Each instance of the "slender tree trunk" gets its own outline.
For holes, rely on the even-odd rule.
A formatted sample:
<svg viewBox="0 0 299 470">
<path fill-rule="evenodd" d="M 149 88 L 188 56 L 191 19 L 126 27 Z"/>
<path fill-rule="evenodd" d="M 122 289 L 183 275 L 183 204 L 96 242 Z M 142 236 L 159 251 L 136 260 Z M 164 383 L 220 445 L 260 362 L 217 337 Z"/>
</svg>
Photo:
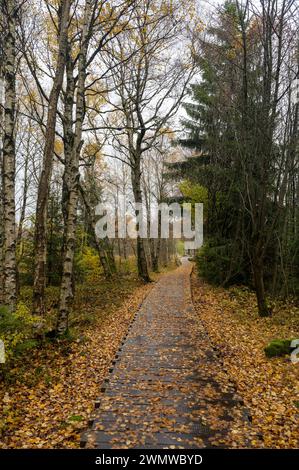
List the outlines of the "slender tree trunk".
<svg viewBox="0 0 299 470">
<path fill-rule="evenodd" d="M 144 240 L 139 236 L 137 236 L 137 255 L 138 273 L 139 277 L 145 282 L 150 282 L 150 278 L 148 272 L 147 262 L 146 257 L 144 246 Z"/>
<path fill-rule="evenodd" d="M 149 247 L 150 255 L 151 267 L 153 271 L 155 270 L 154 267 L 156 255 L 155 250 L 155 239 L 151 238 L 149 238 Z"/>
<path fill-rule="evenodd" d="M 61 13 L 59 37 L 59 48 L 57 62 L 53 84 L 49 99 L 44 151 L 41 176 L 39 181 L 38 190 L 36 212 L 35 238 L 34 242 L 35 248 L 35 266 L 33 296 L 33 313 L 43 315 L 45 312 L 44 298 L 45 294 L 46 276 L 47 240 L 47 209 L 49 192 L 49 188 L 52 172 L 56 122 L 59 96 L 62 88 L 66 59 L 68 26 L 70 9 L 70 0 L 62 0 L 61 7 Z"/>
<path fill-rule="evenodd" d="M 16 240 L 17 259 L 16 264 L 16 271 L 17 295 L 19 295 L 20 290 L 19 267 L 22 260 L 23 254 L 22 238 L 23 230 L 23 226 L 25 218 L 27 204 L 28 186 L 29 188 L 28 177 L 28 161 L 29 157 L 30 137 L 28 139 L 25 159 L 24 166 L 24 183 L 23 190 L 22 203 L 17 233 Z"/>
<path fill-rule="evenodd" d="M 4 232 L 4 223 L 3 184 L 3 149 L 4 117 L 4 77 L 3 58 L 1 53 L 0 60 L 0 305 L 3 301 L 3 291 L 4 287 L 3 268 L 3 254 Z M 3 38 L 0 34 L 0 50 L 3 50 L 2 43 L 3 45 Z M 2 21 L 2 14 L 0 9 L 0 21 Z"/>
<path fill-rule="evenodd" d="M 158 237 L 156 242 L 156 246 L 155 255 L 153 261 L 153 271 L 155 272 L 159 272 L 159 263 L 161 247 L 161 213 L 162 212 L 158 211 Z"/>
<path fill-rule="evenodd" d="M 117 272 L 117 269 L 114 254 L 114 249 L 113 245 L 109 239 L 107 238 L 106 237 L 103 241 L 103 246 L 106 253 L 107 261 L 108 259 L 109 268 L 111 273 L 114 274 Z"/>
<path fill-rule="evenodd" d="M 69 310 L 74 297 L 73 268 L 73 259 L 75 248 L 75 228 L 77 208 L 76 182 L 78 183 L 79 173 L 78 175 L 77 153 L 75 148 L 75 136 L 73 130 L 73 119 L 75 92 L 74 67 L 70 52 L 70 45 L 68 45 L 66 68 L 67 85 L 64 100 L 64 158 L 65 162 L 63 178 L 62 199 L 62 210 L 64 222 L 64 228 L 62 248 L 62 275 L 60 289 L 60 293 L 59 314 L 57 322 L 57 333 L 61 335 L 67 332 L 68 326 L 68 322 Z"/>
<path fill-rule="evenodd" d="M 155 253 L 155 239 L 151 238 L 150 239 L 151 217 L 151 198 L 148 189 L 150 182 L 144 180 L 143 183 L 143 187 L 145 204 L 146 208 L 147 230 L 147 235 L 148 239 L 147 240 L 150 264 L 152 270 L 154 271 Z"/>
<path fill-rule="evenodd" d="M 103 268 L 104 274 L 107 279 L 111 277 L 112 273 L 107 259 L 103 244 L 103 240 L 99 240 L 96 235 L 95 228 L 96 223 L 95 220 L 95 216 L 94 211 L 89 202 L 87 197 L 86 190 L 82 186 L 82 182 L 79 187 L 81 195 L 86 211 L 88 223 L 90 230 L 92 234 L 93 240 L 98 253 L 101 264 Z"/>
<path fill-rule="evenodd" d="M 144 245 L 144 241 L 138 234 L 137 239 L 137 258 L 138 274 L 141 279 L 146 282 L 150 282 L 150 277 L 148 271 L 146 256 Z M 142 203 L 141 178 L 140 159 L 137 159 L 134 171 L 132 171 L 132 181 L 133 191 L 135 203 Z M 136 217 L 138 216 L 138 212 L 136 209 Z"/>
<path fill-rule="evenodd" d="M 63 248 L 63 264 L 60 294 L 59 312 L 57 322 L 57 334 L 61 335 L 66 333 L 68 329 L 68 320 L 74 294 L 73 289 L 73 278 L 74 258 L 76 242 L 76 224 L 79 188 L 79 162 L 82 144 L 82 129 L 85 113 L 85 91 L 86 69 L 86 62 L 89 38 L 89 32 L 91 12 L 91 1 L 87 0 L 85 5 L 84 22 L 82 29 L 82 41 L 78 59 L 78 78 L 76 100 L 76 123 L 72 149 L 65 162 L 65 167 L 64 182 L 66 191 L 65 212 L 65 224 Z"/>
<path fill-rule="evenodd" d="M 252 263 L 252 268 L 253 272 L 256 295 L 258 307 L 259 317 L 266 317 L 271 316 L 271 312 L 268 306 L 266 296 L 264 284 L 263 260 L 259 253 L 255 252 Z"/>
<path fill-rule="evenodd" d="M 163 239 L 163 243 L 164 247 L 163 251 L 164 257 L 164 265 L 166 268 L 169 263 L 169 250 L 168 241 L 167 239 Z"/>
<path fill-rule="evenodd" d="M 153 264 L 153 271 L 155 272 L 159 272 L 159 260 L 160 254 L 161 240 L 159 237 L 157 240 L 155 254 L 154 253 Z"/>
<path fill-rule="evenodd" d="M 127 239 L 125 239 L 127 238 L 123 239 L 123 250 L 124 258 L 126 261 L 127 257 Z"/>
<path fill-rule="evenodd" d="M 68 328 L 68 322 L 69 314 L 73 299 L 73 269 L 76 238 L 76 222 L 77 210 L 78 196 L 74 188 L 69 192 L 67 219 L 65 230 L 65 239 L 63 245 L 64 246 L 63 261 L 62 278 L 61 282 L 60 297 L 59 312 L 57 324 L 57 332 L 59 336 L 67 332 Z M 72 185 L 75 185 L 78 178 L 72 177 L 71 179 Z"/>
<path fill-rule="evenodd" d="M 16 50 L 15 46 L 16 36 L 16 5 L 14 0 L 6 0 L 7 28 L 4 47 L 5 51 L 5 108 L 4 125 L 3 148 L 3 172 L 2 176 L 3 196 L 3 208 L 4 234 L 3 252 L 4 304 L 8 306 L 11 310 L 15 309 L 17 298 L 16 271 L 16 235 L 15 212 L 15 107 L 16 97 L 15 84 Z"/>
</svg>

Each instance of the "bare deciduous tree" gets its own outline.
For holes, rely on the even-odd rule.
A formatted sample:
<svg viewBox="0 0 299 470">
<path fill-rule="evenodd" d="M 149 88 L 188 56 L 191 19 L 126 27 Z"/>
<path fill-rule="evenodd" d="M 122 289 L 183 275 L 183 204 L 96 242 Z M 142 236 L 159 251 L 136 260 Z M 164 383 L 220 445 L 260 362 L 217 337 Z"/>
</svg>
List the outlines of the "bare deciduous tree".
<svg viewBox="0 0 299 470">
<path fill-rule="evenodd" d="M 118 158 L 130 166 L 131 172 L 131 179 L 135 203 L 142 204 L 143 200 L 141 183 L 142 163 L 143 153 L 154 147 L 167 124 L 176 113 L 181 102 L 187 91 L 187 86 L 194 74 L 195 70 L 192 51 L 192 38 L 186 38 L 185 30 L 186 24 L 183 20 L 184 13 L 179 2 L 164 3 L 164 9 L 159 10 L 155 2 L 145 1 L 138 4 L 137 13 L 132 22 L 132 28 L 118 37 L 111 47 L 107 54 L 106 60 L 110 68 L 114 70 L 112 81 L 113 92 L 109 95 L 108 102 L 115 114 L 110 122 L 105 122 L 110 132 L 114 132 L 110 143 L 118 152 Z M 145 282 L 150 281 L 143 237 L 137 235 L 137 258 L 139 275 Z M 180 54 L 180 42 L 185 42 L 186 49 Z M 123 60 L 118 67 L 119 58 Z M 138 217 L 138 209 L 135 216 Z"/>
</svg>

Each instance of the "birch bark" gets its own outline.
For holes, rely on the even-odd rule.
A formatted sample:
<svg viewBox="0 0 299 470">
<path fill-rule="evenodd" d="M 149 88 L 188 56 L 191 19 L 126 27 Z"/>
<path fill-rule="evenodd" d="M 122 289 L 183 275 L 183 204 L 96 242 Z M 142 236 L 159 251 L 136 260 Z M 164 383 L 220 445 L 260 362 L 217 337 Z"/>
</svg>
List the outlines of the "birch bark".
<svg viewBox="0 0 299 470">
<path fill-rule="evenodd" d="M 82 144 L 82 129 L 85 113 L 84 105 L 85 101 L 85 88 L 87 55 L 90 36 L 90 22 L 92 14 L 92 0 L 87 0 L 85 5 L 84 18 L 82 29 L 81 47 L 78 60 L 78 74 L 76 98 L 76 119 L 75 130 L 72 142 L 72 147 L 71 151 L 65 153 L 65 171 L 64 175 L 65 197 L 65 224 L 63 248 L 63 265 L 60 297 L 59 312 L 57 322 L 57 334 L 61 335 L 68 331 L 68 321 L 70 308 L 73 300 L 73 277 L 74 259 L 76 239 L 76 222 L 79 188 L 79 161 Z"/>
<path fill-rule="evenodd" d="M 4 73 L 4 86 L 5 90 L 4 107 L 4 119 L 2 177 L 3 199 L 3 303 L 12 310 L 15 308 L 17 299 L 16 278 L 16 235 L 15 212 L 15 115 L 16 93 L 16 7 L 15 0 L 8 0 L 5 2 L 6 16 L 6 31 L 4 43 L 4 54 L 5 58 Z"/>
</svg>

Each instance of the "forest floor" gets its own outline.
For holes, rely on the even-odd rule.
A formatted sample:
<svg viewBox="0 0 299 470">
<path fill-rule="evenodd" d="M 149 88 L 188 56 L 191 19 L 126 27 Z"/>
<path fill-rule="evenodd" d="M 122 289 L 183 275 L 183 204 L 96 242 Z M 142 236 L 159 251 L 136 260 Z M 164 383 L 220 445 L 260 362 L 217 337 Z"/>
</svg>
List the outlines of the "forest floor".
<svg viewBox="0 0 299 470">
<path fill-rule="evenodd" d="M 108 374 L 109 367 L 134 315 L 145 297 L 155 284 L 143 285 L 134 274 L 119 276 L 111 281 L 106 281 L 100 276 L 95 276 L 77 288 L 74 310 L 71 319 L 71 338 L 59 341 L 48 341 L 31 350 L 15 361 L 14 366 L 6 371 L 4 381 L 0 381 L 0 448 L 78 448 L 81 431 L 87 427 L 87 420 L 94 407 L 94 401 L 98 394 L 101 383 Z M 48 290 L 48 303 L 57 303 L 58 290 L 52 287 Z M 30 289 L 26 288 L 22 294 L 23 298 L 30 297 Z M 49 314 L 53 313 L 49 304 Z"/>
<path fill-rule="evenodd" d="M 201 281 L 195 273 L 192 278 L 193 302 L 201 320 L 214 346 L 219 352 L 223 364 L 223 368 L 235 384 L 239 396 L 243 398 L 244 402 L 252 417 L 252 429 L 259 439 L 252 439 L 250 444 L 254 447 L 279 448 L 299 448 L 299 364 L 292 363 L 289 356 L 281 358 L 266 358 L 263 348 L 271 341 L 276 339 L 299 338 L 299 308 L 292 302 L 286 303 L 282 301 L 273 302 L 273 313 L 271 318 L 259 318 L 257 312 L 255 294 L 247 289 L 242 287 L 225 289 L 213 287 Z"/>
<path fill-rule="evenodd" d="M 143 301 L 157 284 L 142 285 L 134 274 L 120 276 L 112 281 L 104 281 L 102 277 L 92 277 L 77 289 L 74 310 L 71 320 L 71 337 L 57 342 L 48 340 L 15 361 L 13 366 L 6 371 L 4 381 L 0 381 L 0 448 L 78 448 L 81 433 L 86 428 L 102 383 L 107 376 L 112 361 L 135 315 Z M 292 364 L 289 357 L 273 359 L 266 358 L 263 350 L 269 341 L 278 338 L 299 337 L 299 309 L 292 303 L 275 302 L 273 317 L 260 319 L 257 315 L 254 293 L 242 288 L 220 289 L 205 284 L 194 274 L 192 278 L 192 292 L 199 328 L 204 327 L 214 348 L 218 351 L 219 360 L 217 373 L 225 389 L 228 383 L 233 383 L 239 397 L 243 399 L 246 407 L 252 417 L 251 431 L 239 421 L 226 440 L 214 445 L 292 448 L 299 447 L 298 421 L 299 411 L 298 364 Z M 57 296 L 56 288 L 49 288 L 48 299 L 55 304 Z M 207 418 L 212 426 L 217 416 L 212 413 Z M 22 295 L 25 301 L 30 295 L 30 289 L 25 289 Z M 166 276 L 162 274 L 154 277 L 155 281 Z"/>
</svg>

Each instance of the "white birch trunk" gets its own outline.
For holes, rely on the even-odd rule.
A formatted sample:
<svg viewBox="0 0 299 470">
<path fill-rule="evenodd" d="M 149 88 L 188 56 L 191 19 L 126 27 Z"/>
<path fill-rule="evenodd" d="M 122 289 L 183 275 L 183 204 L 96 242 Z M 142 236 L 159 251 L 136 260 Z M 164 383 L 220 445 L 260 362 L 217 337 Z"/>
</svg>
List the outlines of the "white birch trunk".
<svg viewBox="0 0 299 470">
<path fill-rule="evenodd" d="M 87 0 L 85 5 L 84 20 L 82 31 L 82 36 L 81 49 L 79 53 L 78 68 L 78 77 L 76 99 L 76 124 L 72 150 L 66 155 L 65 168 L 64 182 L 66 191 L 65 212 L 65 224 L 63 250 L 63 264 L 59 310 L 57 325 L 57 334 L 62 335 L 66 333 L 68 329 L 68 324 L 69 314 L 73 299 L 73 277 L 74 259 L 76 239 L 76 223 L 79 187 L 79 160 L 82 144 L 82 129 L 85 113 L 84 107 L 85 93 L 86 67 L 86 62 L 89 40 L 89 34 L 92 0 Z"/>
<path fill-rule="evenodd" d="M 16 235 L 15 212 L 15 107 L 16 97 L 15 82 L 16 50 L 15 46 L 16 36 L 16 23 L 15 19 L 16 9 L 15 0 L 7 0 L 6 4 L 7 10 L 7 19 L 4 49 L 5 59 L 4 75 L 5 81 L 5 103 L 3 145 L 3 161 L 2 172 L 3 200 L 3 235 L 4 239 L 3 248 L 3 301 L 12 311 L 15 308 L 17 299 L 16 282 Z"/>
</svg>

